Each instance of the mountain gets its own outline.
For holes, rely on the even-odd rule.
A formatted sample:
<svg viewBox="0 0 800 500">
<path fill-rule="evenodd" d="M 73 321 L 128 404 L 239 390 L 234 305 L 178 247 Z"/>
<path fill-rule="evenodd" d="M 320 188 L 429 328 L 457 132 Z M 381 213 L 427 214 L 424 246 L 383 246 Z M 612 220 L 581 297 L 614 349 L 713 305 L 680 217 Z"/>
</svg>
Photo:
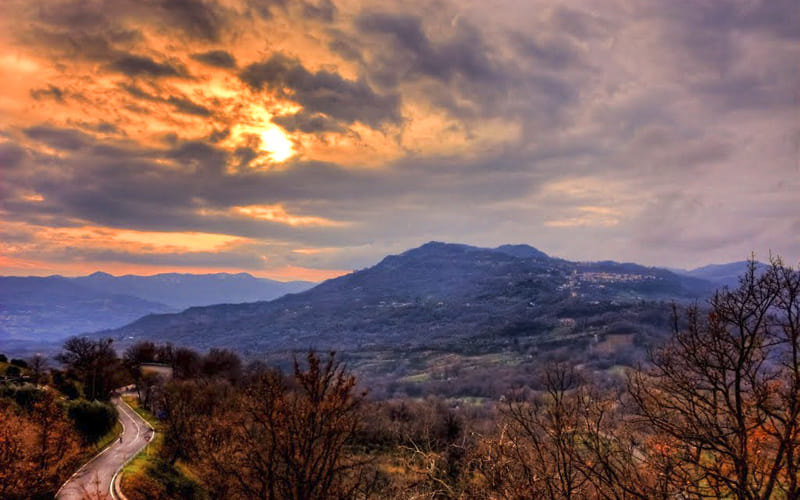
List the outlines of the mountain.
<svg viewBox="0 0 800 500">
<path fill-rule="evenodd" d="M 726 286 L 729 288 L 735 288 L 739 282 L 739 278 L 748 268 L 748 261 L 739 261 L 725 264 L 716 264 L 708 265 L 691 270 L 675 270 L 675 272 L 686 276 L 702 279 L 709 281 L 720 287 Z M 758 272 L 762 272 L 769 266 L 758 261 L 756 264 Z"/>
<path fill-rule="evenodd" d="M 5 347 L 13 340 L 19 343 L 34 342 L 39 350 L 41 342 L 60 340 L 68 336 L 123 326 L 148 314 L 180 311 L 190 306 L 268 300 L 309 288 L 312 283 L 298 281 L 286 283 L 254 277 L 248 274 L 214 274 L 198 275 L 173 273 L 150 276 L 138 276 L 130 275 L 117 277 L 104 273 L 98 272 L 85 277 L 67 278 L 59 276 L 41 277 L 0 277 L 0 343 Z"/>
<path fill-rule="evenodd" d="M 0 277 L 0 338 L 3 344 L 12 341 L 51 341 L 71 335 L 124 325 L 148 313 L 174 311 L 170 306 L 130 295 L 105 293 L 80 285 L 69 279 L 58 276 L 45 277 Z"/>
<path fill-rule="evenodd" d="M 299 292 L 312 287 L 313 283 L 301 281 L 283 282 L 254 277 L 248 273 L 230 274 L 226 273 L 208 274 L 184 274 L 172 273 L 147 276 L 128 275 L 116 277 L 106 273 L 98 272 L 88 276 L 72 279 L 75 283 L 104 293 L 115 294 L 128 294 L 162 303 L 179 310 L 194 306 L 201 306 L 225 303 L 238 303 L 271 300 L 286 294 Z"/>
<path fill-rule="evenodd" d="M 541 259 L 547 259 L 550 257 L 543 252 L 529 245 L 523 244 L 506 244 L 498 247 L 494 250 L 496 251 L 520 258 Z"/>
<path fill-rule="evenodd" d="M 707 295 L 714 288 L 709 282 L 660 269 L 613 262 L 582 263 L 553 259 L 529 246 L 506 246 L 495 249 L 432 242 L 415 249 L 387 257 L 373 267 L 327 281 L 307 291 L 267 302 L 190 308 L 180 314 L 152 314 L 122 328 L 99 333 L 128 341 L 144 338 L 166 340 L 197 347 L 229 346 L 247 354 L 311 348 L 351 351 L 385 349 L 455 348 L 481 351 L 498 342 L 505 345 L 514 337 L 536 346 L 573 338 L 587 339 L 598 334 L 631 333 L 635 325 L 650 322 L 652 327 L 667 327 L 665 300 L 690 300 Z"/>
</svg>

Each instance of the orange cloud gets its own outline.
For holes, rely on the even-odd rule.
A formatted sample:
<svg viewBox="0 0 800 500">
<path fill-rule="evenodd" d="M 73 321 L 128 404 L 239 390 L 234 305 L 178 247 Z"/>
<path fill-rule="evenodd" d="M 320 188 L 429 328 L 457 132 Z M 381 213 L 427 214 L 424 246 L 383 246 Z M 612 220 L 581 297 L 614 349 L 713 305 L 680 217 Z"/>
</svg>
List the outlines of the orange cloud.
<svg viewBox="0 0 800 500">
<path fill-rule="evenodd" d="M 315 255 L 324 253 L 333 252 L 337 251 L 340 248 L 330 247 L 326 247 L 324 248 L 303 248 L 293 249 L 292 252 L 303 255 Z"/>
<path fill-rule="evenodd" d="M 0 267 L 3 275 L 42 276 L 57 274 L 68 276 L 76 276 L 87 275 L 99 270 L 115 275 L 133 274 L 138 275 L 149 275 L 174 272 L 198 274 L 227 273 L 240 273 L 243 269 L 234 267 L 208 266 L 183 266 L 177 269 L 173 266 L 167 266 L 148 264 L 134 264 L 123 262 L 105 262 L 101 264 L 90 262 L 62 262 L 18 259 L 0 255 Z M 318 282 L 346 274 L 352 271 L 329 269 L 317 269 L 298 266 L 286 266 L 272 269 L 248 271 L 253 276 L 281 281 L 305 281 Z"/>
<path fill-rule="evenodd" d="M 544 224 L 549 227 L 582 227 L 591 226 L 612 227 L 619 224 L 621 213 L 617 210 L 609 207 L 597 206 L 582 206 L 576 208 L 582 215 L 560 219 L 548 220 Z"/>
<path fill-rule="evenodd" d="M 21 197 L 26 201 L 29 202 L 33 202 L 35 203 L 44 201 L 44 197 L 41 194 L 37 193 L 27 193 L 29 194 L 25 194 Z"/>
<path fill-rule="evenodd" d="M 347 224 L 342 222 L 315 216 L 302 216 L 289 214 L 281 204 L 273 204 L 271 205 L 260 205 L 236 206 L 231 209 L 232 213 L 255 219 L 271 221 L 292 226 L 325 226 L 329 227 L 342 226 Z"/>
<path fill-rule="evenodd" d="M 96 226 L 66 227 L 56 228 L 36 227 L 24 225 L 15 228 L 27 232 L 35 231 L 36 243 L 0 244 L 0 251 L 8 255 L 22 254 L 41 242 L 58 247 L 78 247 L 86 249 L 97 249 L 133 252 L 159 253 L 164 254 L 190 252 L 218 252 L 247 241 L 247 239 L 230 235 L 194 232 L 158 232 L 108 228 Z"/>
</svg>

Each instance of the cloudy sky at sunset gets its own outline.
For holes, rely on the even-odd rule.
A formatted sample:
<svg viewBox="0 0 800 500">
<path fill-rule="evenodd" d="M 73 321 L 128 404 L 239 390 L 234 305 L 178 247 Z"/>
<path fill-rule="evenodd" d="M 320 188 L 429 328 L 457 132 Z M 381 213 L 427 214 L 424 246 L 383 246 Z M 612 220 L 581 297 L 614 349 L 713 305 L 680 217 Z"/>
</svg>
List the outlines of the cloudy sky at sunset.
<svg viewBox="0 0 800 500">
<path fill-rule="evenodd" d="M 173 0 L 1 0 L 0 31 L 0 275 L 187 272 L 243 271 L 268 278 L 318 280 L 374 264 L 383 256 L 435 240 L 494 246 L 504 243 L 529 243 L 552 255 L 577 260 L 611 259 L 683 267 L 743 259 L 753 251 L 765 258 L 770 250 L 796 264 L 800 258 L 800 2 L 796 0 L 591 0 L 562 3 L 534 1 Z"/>
</svg>

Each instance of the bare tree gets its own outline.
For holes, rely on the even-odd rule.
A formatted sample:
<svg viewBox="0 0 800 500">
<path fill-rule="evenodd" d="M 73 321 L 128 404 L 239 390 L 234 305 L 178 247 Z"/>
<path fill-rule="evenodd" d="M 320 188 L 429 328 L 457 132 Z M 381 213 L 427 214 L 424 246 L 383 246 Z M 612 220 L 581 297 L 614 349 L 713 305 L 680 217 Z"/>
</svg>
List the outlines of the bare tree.
<svg viewBox="0 0 800 500">
<path fill-rule="evenodd" d="M 94 340 L 83 337 L 72 337 L 65 342 L 62 351 L 55 359 L 65 364 L 82 382 L 85 397 L 90 400 L 95 399 L 107 400 L 116 383 L 114 379 L 118 373 L 118 358 L 112 346 L 113 342 L 111 338 Z"/>
<path fill-rule="evenodd" d="M 324 363 L 314 354 L 309 352 L 305 369 L 295 360 L 294 376 L 288 383 L 276 372 L 261 373 L 257 380 L 229 402 L 230 406 L 217 412 L 198 440 L 198 462 L 201 468 L 210 472 L 204 476 L 214 496 L 236 499 L 289 499 L 302 500 L 358 497 L 368 483 L 363 463 L 348 452 L 348 444 L 353 438 L 360 425 L 360 416 L 357 410 L 361 399 L 355 392 L 355 380 L 332 356 Z"/>
<path fill-rule="evenodd" d="M 499 437 L 491 444 L 487 455 L 477 462 L 479 469 L 487 480 L 491 489 L 503 498 L 514 499 L 530 498 L 534 499 L 561 500 L 589 498 L 589 484 L 579 465 L 580 456 L 578 450 L 582 436 L 579 428 L 584 410 L 579 392 L 581 384 L 580 378 L 575 370 L 563 363 L 549 365 L 544 370 L 544 392 L 530 400 L 519 400 L 513 397 L 509 397 L 502 413 L 502 430 Z"/>
<path fill-rule="evenodd" d="M 663 445 L 663 440 L 653 434 L 650 429 L 631 418 L 625 394 L 617 391 L 600 394 L 595 389 L 586 389 L 580 395 L 582 412 L 579 444 L 571 450 L 577 455 L 576 465 L 591 486 L 587 488 L 596 498 L 606 500 L 670 500 L 679 497 L 671 479 L 674 465 L 669 448 Z"/>
<path fill-rule="evenodd" d="M 46 358 L 40 354 L 36 354 L 28 361 L 28 365 L 33 383 L 37 385 L 42 382 L 46 374 L 48 366 Z"/>
<path fill-rule="evenodd" d="M 800 279 L 796 272 L 774 259 L 769 269 L 760 274 L 755 261 L 751 262 L 737 289 L 718 292 L 711 301 L 709 311 L 704 314 L 695 306 L 688 311 L 688 327 L 675 333 L 672 342 L 652 355 L 652 368 L 632 376 L 629 386 L 638 414 L 661 441 L 657 444 L 668 451 L 672 467 L 670 474 L 676 490 L 696 498 L 734 498 L 741 500 L 780 498 L 798 498 L 797 480 L 798 420 L 800 412 L 800 375 L 798 368 L 800 329 Z"/>
</svg>

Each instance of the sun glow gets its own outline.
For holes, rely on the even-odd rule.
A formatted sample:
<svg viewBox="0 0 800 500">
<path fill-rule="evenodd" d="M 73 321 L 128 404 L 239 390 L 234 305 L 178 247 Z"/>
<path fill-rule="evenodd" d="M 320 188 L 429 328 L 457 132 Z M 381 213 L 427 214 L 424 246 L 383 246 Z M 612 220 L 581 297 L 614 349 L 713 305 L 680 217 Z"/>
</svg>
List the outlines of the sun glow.
<svg viewBox="0 0 800 500">
<path fill-rule="evenodd" d="M 262 149 L 268 152 L 273 161 L 278 162 L 283 162 L 295 154 L 292 141 L 277 127 L 273 126 L 261 132 L 262 145 Z"/>
</svg>

